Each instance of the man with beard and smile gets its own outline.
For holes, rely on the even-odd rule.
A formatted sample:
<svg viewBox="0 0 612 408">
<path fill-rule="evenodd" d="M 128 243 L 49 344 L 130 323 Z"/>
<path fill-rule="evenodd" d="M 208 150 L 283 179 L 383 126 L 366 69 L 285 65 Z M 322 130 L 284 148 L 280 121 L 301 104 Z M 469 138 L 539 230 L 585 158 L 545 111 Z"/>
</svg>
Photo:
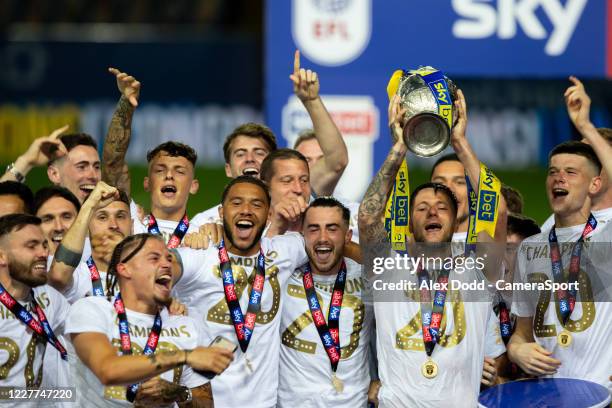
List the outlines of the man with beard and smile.
<svg viewBox="0 0 612 408">
<path fill-rule="evenodd" d="M 47 365 L 47 358 L 56 353 L 66 359 L 65 343 L 62 337 L 64 330 L 64 320 L 69 308 L 68 303 L 61 294 L 47 285 L 47 266 L 48 246 L 40 225 L 40 219 L 31 215 L 15 214 L 0 217 L 0 315 L 4 348 L 4 375 L 1 382 L 3 387 L 15 387 L 37 389 L 42 384 L 54 385 L 53 381 L 43 382 L 43 354 Z M 38 406 L 38 402 L 17 399 L 13 402 L 7 401 L 10 406 Z M 47 320 L 48 326 L 43 326 Z"/>
<path fill-rule="evenodd" d="M 409 202 L 409 227 L 413 237 L 408 253 L 421 255 L 424 260 L 433 259 L 433 265 L 410 269 L 392 268 L 385 270 L 383 275 L 370 276 L 374 290 L 374 310 L 376 319 L 378 370 L 382 386 L 377 399 L 382 407 L 422 406 L 475 406 L 478 397 L 485 353 L 485 334 L 492 307 L 488 293 L 476 293 L 468 300 L 466 291 L 451 289 L 397 291 L 386 290 L 378 284 L 409 280 L 417 289 L 425 282 L 459 281 L 473 283 L 487 279 L 494 282 L 498 277 L 501 265 L 497 257 L 482 257 L 482 248 L 477 248 L 476 258 L 462 258 L 464 267 L 460 269 L 454 261 L 453 266 L 436 266 L 435 259 L 454 259 L 450 243 L 457 226 L 458 205 L 455 196 L 448 187 L 437 183 L 426 183 L 412 191 Z M 365 248 L 366 259 L 365 270 L 371 270 L 377 258 L 395 257 L 395 252 L 391 249 L 384 222 L 386 204 L 397 173 L 407 151 L 402 135 L 400 120 L 402 114 L 397 96 L 390 101 L 389 118 L 394 144 L 384 163 L 368 188 L 360 207 L 359 216 L 360 242 Z M 500 199 L 499 222 L 503 227 L 502 231 L 496 231 L 494 239 L 484 231 L 478 233 L 478 242 L 505 242 L 505 203 Z M 470 174 L 479 172 L 479 163 L 470 156 L 466 167 Z M 465 121 L 465 106 L 457 106 L 465 101 L 461 99 L 456 105 L 461 120 Z M 421 322 L 438 322 L 440 327 L 432 325 L 424 330 Z M 436 299 L 435 308 L 430 299 Z M 474 296 L 485 296 L 475 300 Z"/>
<path fill-rule="evenodd" d="M 49 283 L 63 294 L 70 303 L 74 303 L 80 298 L 91 295 L 103 296 L 106 290 L 106 277 L 114 246 L 132 232 L 132 221 L 130 217 L 129 202 L 126 194 L 100 181 L 90 196 L 83 204 L 77 218 L 65 235 L 56 252 L 49 274 Z M 88 232 L 91 243 L 91 256 L 82 260 L 83 249 Z"/>
<path fill-rule="evenodd" d="M 33 213 L 42 220 L 41 227 L 48 241 L 51 258 L 80 211 L 81 205 L 77 198 L 68 190 L 62 187 L 55 186 L 43 187 L 36 192 L 33 202 Z"/>
<path fill-rule="evenodd" d="M 300 406 L 319 407 L 335 406 L 340 407 L 358 407 L 367 405 L 370 380 L 369 363 L 369 344 L 373 321 L 373 310 L 364 299 L 366 286 L 363 280 L 360 265 L 344 257 L 344 248 L 351 240 L 352 232 L 349 227 L 350 212 L 340 202 L 330 197 L 319 197 L 310 204 L 304 215 L 303 232 L 309 263 L 295 270 L 285 287 L 280 328 L 282 342 L 280 360 L 278 407 L 290 407 L 300 400 Z M 335 330 L 338 334 L 339 343 L 329 347 L 324 346 L 323 338 L 336 337 Z M 316 307 L 310 306 L 314 295 L 318 299 Z M 323 327 L 324 337 L 319 334 L 319 327 Z"/>
<path fill-rule="evenodd" d="M 270 197 L 266 185 L 258 179 L 250 176 L 238 176 L 227 185 L 222 195 L 222 206 L 220 211 L 223 223 L 223 240 L 221 245 L 203 250 L 180 248 L 176 251 L 182 263 L 182 273 L 175 287 L 176 296 L 189 307 L 191 316 L 200 316 L 211 337 L 221 336 L 241 346 L 235 361 L 226 372 L 211 381 L 216 405 L 222 407 L 247 406 L 257 408 L 275 406 L 277 401 L 278 373 L 280 346 L 279 331 L 282 289 L 290 275 L 297 267 L 305 263 L 307 259 L 302 236 L 295 232 L 272 238 L 261 238 L 267 221 L 270 205 Z"/>
<path fill-rule="evenodd" d="M 170 315 L 164 305 L 169 304 L 172 285 L 172 258 L 161 237 L 149 234 L 138 234 L 129 237 L 120 242 L 114 250 L 108 272 L 112 277 L 108 292 L 111 303 L 104 297 L 93 296 L 81 299 L 71 307 L 66 323 L 66 333 L 70 333 L 77 356 L 75 367 L 78 405 L 99 407 L 120 406 L 165 406 L 198 407 L 212 407 L 212 398 L 208 380 L 194 371 L 208 371 L 218 374 L 225 370 L 233 358 L 231 351 L 214 347 L 201 347 L 210 341 L 209 337 L 191 317 Z"/>
<path fill-rule="evenodd" d="M 312 121 L 315 137 L 321 148 L 323 155 L 311 169 L 312 178 L 310 179 L 313 195 L 319 195 L 323 196 L 332 194 L 348 163 L 348 151 L 341 135 L 331 116 L 325 107 L 319 93 L 320 86 L 317 73 L 300 67 L 300 54 L 297 50 L 294 55 L 294 70 L 290 77 L 293 83 L 295 95 L 300 99 Z M 227 177 L 234 178 L 241 175 L 248 175 L 261 178 L 261 167 L 265 158 L 277 148 L 276 139 L 271 130 L 267 127 L 259 124 L 250 123 L 237 127 L 226 139 L 223 148 L 226 165 L 225 169 Z M 194 224 L 201 225 L 213 222 L 219 222 L 218 205 L 194 216 Z M 310 192 L 305 201 L 310 199 Z"/>
</svg>

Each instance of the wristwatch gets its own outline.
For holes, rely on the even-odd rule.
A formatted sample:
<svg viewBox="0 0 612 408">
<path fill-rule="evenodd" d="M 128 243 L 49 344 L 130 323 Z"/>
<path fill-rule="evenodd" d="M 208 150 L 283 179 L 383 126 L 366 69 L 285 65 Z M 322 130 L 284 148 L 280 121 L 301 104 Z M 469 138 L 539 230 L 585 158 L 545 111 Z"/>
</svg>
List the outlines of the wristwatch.
<svg viewBox="0 0 612 408">
<path fill-rule="evenodd" d="M 192 402 L 192 392 L 190 388 L 185 386 L 181 387 L 181 392 L 178 403 L 179 402 L 181 403 Z"/>
<path fill-rule="evenodd" d="M 15 168 L 15 164 L 14 162 L 10 164 L 6 167 L 6 172 L 10 173 L 15 177 L 17 182 L 21 183 L 25 182 L 25 176 Z"/>
</svg>

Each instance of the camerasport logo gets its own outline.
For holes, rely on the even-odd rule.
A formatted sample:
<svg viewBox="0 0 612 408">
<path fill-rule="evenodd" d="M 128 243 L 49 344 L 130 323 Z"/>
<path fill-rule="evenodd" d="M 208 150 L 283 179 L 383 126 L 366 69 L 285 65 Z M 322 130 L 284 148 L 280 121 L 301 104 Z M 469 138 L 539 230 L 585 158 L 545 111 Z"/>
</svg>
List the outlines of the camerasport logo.
<svg viewBox="0 0 612 408">
<path fill-rule="evenodd" d="M 347 64 L 361 55 L 370 41 L 372 17 L 372 0 L 292 0 L 292 32 L 295 43 L 307 58 L 318 64 L 326 66 L 337 66 Z"/>
<path fill-rule="evenodd" d="M 349 137 L 356 136 L 374 140 L 378 138 L 379 112 L 373 100 L 370 96 L 348 96 L 326 95 L 328 96 L 321 96 L 326 107 L 344 138 Z M 312 122 L 301 102 L 295 95 L 291 95 L 288 100 L 287 104 L 283 107 L 282 120 L 282 125 L 283 135 L 291 146 L 294 140 L 298 137 L 300 132 L 304 130 L 313 128 Z"/>
</svg>

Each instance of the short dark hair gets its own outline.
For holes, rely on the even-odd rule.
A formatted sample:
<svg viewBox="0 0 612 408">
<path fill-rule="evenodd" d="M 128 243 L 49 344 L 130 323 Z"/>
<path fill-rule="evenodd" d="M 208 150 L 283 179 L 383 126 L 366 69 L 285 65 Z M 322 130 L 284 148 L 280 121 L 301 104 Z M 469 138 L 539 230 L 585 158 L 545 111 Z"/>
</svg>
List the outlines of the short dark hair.
<svg viewBox="0 0 612 408">
<path fill-rule="evenodd" d="M 533 219 L 520 214 L 508 214 L 507 223 L 507 235 L 515 234 L 519 235 L 523 239 L 535 235 L 541 232 L 540 228 L 537 223 Z"/>
<path fill-rule="evenodd" d="M 501 192 L 506 202 L 507 208 L 509 212 L 516 214 L 523 214 L 524 201 L 521 193 L 516 189 L 512 187 L 502 183 Z"/>
<path fill-rule="evenodd" d="M 32 206 L 32 213 L 36 214 L 39 210 L 46 202 L 52 198 L 57 197 L 63 198 L 73 204 L 78 214 L 81 206 L 79 201 L 74 194 L 67 189 L 62 186 L 52 186 L 44 187 L 40 189 L 35 193 Z"/>
<path fill-rule="evenodd" d="M 197 154 L 194 149 L 190 146 L 179 142 L 172 141 L 168 141 L 159 145 L 147 153 L 147 162 L 150 163 L 156 155 L 157 156 L 161 151 L 172 157 L 183 157 L 192 163 L 194 167 L 197 160 Z"/>
<path fill-rule="evenodd" d="M 0 238 L 4 237 L 12 232 L 17 231 L 28 225 L 41 225 L 41 219 L 35 216 L 28 214 L 9 214 L 4 216 L 0 217 Z"/>
<path fill-rule="evenodd" d="M 230 190 L 234 185 L 244 183 L 256 185 L 264 191 L 267 201 L 269 206 L 271 202 L 271 199 L 268 186 L 264 182 L 257 178 L 251 176 L 241 175 L 231 180 L 225 187 L 222 193 L 221 204 L 223 205 L 228 194 Z"/>
<path fill-rule="evenodd" d="M 31 213 L 32 211 L 33 194 L 31 190 L 27 185 L 14 181 L 6 181 L 4 182 L 0 182 L 0 196 L 5 195 L 15 195 L 19 197 L 24 204 L 27 213 Z"/>
<path fill-rule="evenodd" d="M 303 215 L 304 220 L 307 212 L 312 208 L 320 208 L 324 207 L 329 208 L 338 208 L 341 210 L 343 219 L 347 224 L 350 224 L 350 210 L 339 201 L 335 198 L 330 196 L 321 196 L 312 201 L 306 209 Z"/>
<path fill-rule="evenodd" d="M 581 156 L 586 158 L 597 170 L 596 174 L 600 174 L 602 166 L 600 161 L 592 147 L 590 145 L 577 141 L 566 141 L 554 147 L 551 151 L 548 158 L 549 166 L 552 157 L 559 154 L 572 154 Z"/>
<path fill-rule="evenodd" d="M 430 178 L 432 177 L 436 167 L 442 163 L 450 161 L 455 161 L 461 163 L 460 159 L 458 158 L 457 154 L 453 153 L 452 153 L 441 156 L 437 161 L 436 159 L 436 161 L 432 167 L 431 171 Z"/>
<path fill-rule="evenodd" d="M 65 134 L 59 137 L 62 143 L 65 147 L 68 152 L 74 148 L 81 145 L 86 146 L 90 146 L 97 150 L 98 148 L 97 144 L 95 140 L 91 135 L 84 133 L 74 133 L 70 134 Z"/>
<path fill-rule="evenodd" d="M 314 130 L 312 129 L 307 129 L 302 131 L 301 131 L 298 136 L 298 137 L 294 143 L 293 148 L 296 149 L 303 142 L 311 140 L 316 139 L 316 134 Z"/>
<path fill-rule="evenodd" d="M 441 192 L 445 194 L 449 199 L 453 208 L 455 215 L 457 214 L 458 210 L 458 204 L 457 199 L 451 189 L 444 185 L 439 183 L 431 182 L 427 182 L 416 187 L 413 191 L 410 196 L 410 200 L 409 209 L 411 215 L 414 208 L 414 201 L 416 197 L 419 192 L 425 189 L 433 189 L 435 193 Z"/>
<path fill-rule="evenodd" d="M 231 151 L 230 151 L 232 142 L 239 136 L 245 136 L 260 139 L 266 144 L 271 152 L 277 150 L 277 143 L 275 135 L 270 128 L 264 125 L 252 122 L 248 122 L 237 127 L 226 137 L 223 147 L 224 158 L 226 163 L 230 162 Z"/>
<path fill-rule="evenodd" d="M 299 152 L 297 150 L 286 148 L 282 148 L 274 151 L 269 154 L 263 161 L 260 168 L 260 177 L 263 181 L 268 182 L 270 181 L 273 175 L 274 171 L 273 165 L 276 160 L 288 160 L 292 159 L 299 160 L 303 161 L 307 168 L 309 168 L 307 159 Z"/>
</svg>

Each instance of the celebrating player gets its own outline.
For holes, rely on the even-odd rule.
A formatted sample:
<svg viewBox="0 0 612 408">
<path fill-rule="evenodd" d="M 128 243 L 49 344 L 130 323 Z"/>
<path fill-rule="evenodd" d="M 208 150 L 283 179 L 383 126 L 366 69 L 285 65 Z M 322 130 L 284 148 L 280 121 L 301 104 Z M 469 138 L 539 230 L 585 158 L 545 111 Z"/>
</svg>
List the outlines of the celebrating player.
<svg viewBox="0 0 612 408">
<path fill-rule="evenodd" d="M 77 198 L 68 190 L 62 187 L 55 186 L 44 187 L 37 191 L 34 197 L 32 208 L 35 215 L 41 219 L 41 225 L 49 246 L 51 257 L 55 252 L 65 234 L 71 226 L 80 210 L 81 205 Z"/>
<path fill-rule="evenodd" d="M 304 215 L 303 231 L 309 263 L 295 270 L 285 288 L 281 321 L 282 341 L 280 363 L 279 407 L 293 406 L 297 400 L 303 405 L 322 406 L 355 407 L 366 405 L 369 382 L 368 353 L 373 317 L 372 309 L 365 304 L 363 293 L 366 287 L 362 277 L 361 266 L 343 257 L 344 246 L 350 242 L 349 210 L 334 198 L 320 197 L 312 202 Z"/>
<path fill-rule="evenodd" d="M 172 260 L 163 240 L 159 237 L 149 234 L 137 234 L 120 241 L 113 253 L 109 269 L 113 281 L 108 290 L 113 302 L 104 297 L 92 296 L 80 300 L 72 306 L 66 324 L 66 332 L 71 334 L 73 344 L 79 358 L 76 363 L 78 398 L 79 406 L 106 406 L 111 399 L 115 402 L 128 401 L 144 406 L 162 405 L 176 403 L 191 403 L 186 406 L 212 406 L 210 386 L 208 380 L 193 371 L 208 371 L 218 374 L 225 370 L 233 358 L 231 351 L 220 348 L 200 347 L 210 340 L 192 318 L 169 315 L 164 306 L 169 303 L 172 286 Z"/>
</svg>

